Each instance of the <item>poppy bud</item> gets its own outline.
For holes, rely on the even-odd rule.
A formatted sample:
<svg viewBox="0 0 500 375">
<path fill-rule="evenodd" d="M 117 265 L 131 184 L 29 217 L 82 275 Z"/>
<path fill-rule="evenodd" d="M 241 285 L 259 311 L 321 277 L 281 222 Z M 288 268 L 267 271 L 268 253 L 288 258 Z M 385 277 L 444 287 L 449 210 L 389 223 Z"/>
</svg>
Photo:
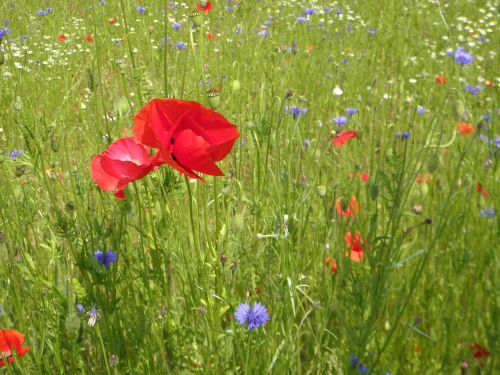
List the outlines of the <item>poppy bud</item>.
<svg viewBox="0 0 500 375">
<path fill-rule="evenodd" d="M 378 184 L 373 183 L 371 184 L 370 185 L 369 190 L 370 196 L 372 200 L 376 200 L 378 198 L 379 192 L 379 188 Z"/>
<path fill-rule="evenodd" d="M 427 225 L 433 224 L 432 223 L 432 219 L 429 217 L 425 219 L 424 223 Z"/>
<path fill-rule="evenodd" d="M 287 89 L 285 94 L 285 98 L 289 98 L 293 97 L 294 93 L 293 94 L 293 90 L 289 89 Z"/>
<path fill-rule="evenodd" d="M 233 261 L 235 262 L 232 262 L 230 267 L 232 272 L 234 273 L 237 270 L 238 266 L 237 262 Z"/>
<path fill-rule="evenodd" d="M 208 97 L 208 102 L 209 106 L 213 109 L 217 109 L 219 107 L 220 103 L 220 93 L 221 93 L 220 89 L 216 88 L 215 88 L 208 90 L 206 93 Z"/>
<path fill-rule="evenodd" d="M 14 102 L 13 103 L 13 108 L 16 112 L 20 112 L 22 109 L 23 105 L 22 100 L 20 96 L 16 96 L 16 98 Z"/>
<path fill-rule="evenodd" d="M 421 187 L 421 192 L 423 196 L 426 196 L 428 194 L 429 188 L 427 183 L 422 183 L 420 187 Z"/>
<path fill-rule="evenodd" d="M 202 23 L 203 19 L 202 13 L 201 12 L 197 10 L 194 10 L 188 14 L 192 22 L 196 27 L 200 27 Z"/>
<path fill-rule="evenodd" d="M 241 88 L 241 84 L 239 80 L 233 80 L 231 84 L 231 88 L 234 93 L 239 92 Z"/>
<path fill-rule="evenodd" d="M 226 265 L 224 264 L 226 263 L 228 259 L 226 255 L 222 254 L 221 256 L 220 254 L 220 261 L 222 265 Z"/>
</svg>

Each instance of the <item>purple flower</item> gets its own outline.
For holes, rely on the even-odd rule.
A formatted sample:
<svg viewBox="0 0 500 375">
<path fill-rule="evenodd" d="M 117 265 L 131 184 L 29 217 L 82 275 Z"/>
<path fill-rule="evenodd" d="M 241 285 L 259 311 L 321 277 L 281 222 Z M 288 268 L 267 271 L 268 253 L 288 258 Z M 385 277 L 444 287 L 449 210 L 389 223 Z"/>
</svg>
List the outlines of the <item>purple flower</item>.
<svg viewBox="0 0 500 375">
<path fill-rule="evenodd" d="M 94 254 L 96 259 L 100 264 L 105 266 L 108 269 L 111 264 L 116 262 L 116 254 L 115 252 L 111 250 L 107 250 L 106 252 L 100 251 L 102 250 L 96 250 Z"/>
<path fill-rule="evenodd" d="M 410 132 L 405 132 L 399 133 L 401 132 L 397 132 L 396 131 L 395 136 L 397 139 L 406 140 L 410 138 L 411 134 Z"/>
<path fill-rule="evenodd" d="M 315 10 L 311 8 L 308 8 L 306 9 L 302 12 L 306 15 L 312 15 L 317 13 L 316 10 Z"/>
<path fill-rule="evenodd" d="M 47 14 L 51 14 L 53 12 L 53 8 L 48 7 L 46 10 Z"/>
<path fill-rule="evenodd" d="M 260 29 L 262 30 L 257 30 L 257 34 L 263 37 L 267 37 L 269 35 L 269 31 L 265 29 Z"/>
<path fill-rule="evenodd" d="M 142 7 L 140 7 L 140 6 L 136 8 L 136 11 L 141 14 L 144 14 L 146 12 L 146 8 Z"/>
<path fill-rule="evenodd" d="M 463 48 L 464 47 L 459 46 L 456 50 L 454 56 L 456 62 L 461 65 L 467 65 L 473 62 L 474 58 L 470 53 Z"/>
<path fill-rule="evenodd" d="M 39 10 L 35 13 L 39 16 L 46 16 L 47 14 L 48 13 L 44 10 Z"/>
<path fill-rule="evenodd" d="M 76 308 L 79 313 L 83 313 L 84 312 L 84 308 L 82 304 L 78 304 L 77 303 Z"/>
<path fill-rule="evenodd" d="M 360 363 L 358 370 L 360 373 L 364 374 L 368 372 L 368 368 L 362 364 Z"/>
<path fill-rule="evenodd" d="M 238 306 L 236 311 L 234 315 L 239 324 L 243 325 L 248 323 L 248 329 L 249 331 L 262 325 L 271 319 L 270 318 L 266 308 L 261 304 L 255 301 L 251 309 L 249 303 L 242 303 Z"/>
<path fill-rule="evenodd" d="M 337 15 L 342 15 L 343 13 L 343 11 L 341 9 L 337 9 L 336 12 Z"/>
<path fill-rule="evenodd" d="M 305 23 L 307 22 L 307 18 L 305 17 L 299 16 L 301 17 L 297 17 L 296 22 L 299 23 Z"/>
<path fill-rule="evenodd" d="M 494 208 L 490 208 L 486 209 L 487 208 L 481 208 L 480 213 L 481 217 L 490 218 L 496 217 L 495 216 L 495 210 Z"/>
<path fill-rule="evenodd" d="M 172 28 L 176 30 L 179 30 L 182 26 L 180 23 L 176 22 L 172 24 Z"/>
<path fill-rule="evenodd" d="M 91 328 L 92 327 L 95 325 L 97 318 L 99 318 L 101 315 L 100 310 L 97 309 L 95 305 L 92 308 L 91 307 L 87 313 L 87 316 L 89 316 L 88 324 Z"/>
<path fill-rule="evenodd" d="M 426 110 L 424 107 L 419 105 L 419 107 L 418 105 L 416 111 L 419 116 L 423 116 L 425 114 Z"/>
<path fill-rule="evenodd" d="M 350 358 L 351 362 L 351 365 L 353 369 L 356 368 L 359 362 L 357 355 L 353 354 L 351 354 L 349 358 Z"/>
<path fill-rule="evenodd" d="M 480 92 L 483 88 L 482 86 L 478 85 L 479 86 L 474 86 L 467 84 L 466 84 L 464 89 L 470 93 L 475 96 L 478 96 Z"/>
<path fill-rule="evenodd" d="M 11 34 L 11 30 L 9 28 L 5 27 L 4 28 L 0 28 L 0 40 L 6 35 Z"/>
<path fill-rule="evenodd" d="M 11 158 L 17 158 L 23 155 L 23 151 L 21 150 L 17 150 L 19 149 L 14 148 L 13 151 L 10 152 L 8 156 Z"/>
<path fill-rule="evenodd" d="M 185 43 L 181 41 L 174 44 L 174 45 L 177 49 L 182 50 L 184 50 L 186 47 Z"/>
<path fill-rule="evenodd" d="M 367 30 L 370 35 L 375 35 L 376 33 L 376 29 L 374 28 L 370 28 Z"/>
<path fill-rule="evenodd" d="M 333 120 L 332 120 L 338 127 L 342 127 L 348 123 L 348 118 L 344 116 L 340 116 L 333 118 Z"/>
<path fill-rule="evenodd" d="M 296 106 L 292 106 L 291 108 L 287 106 L 285 106 L 285 112 L 289 114 L 292 114 L 293 118 L 293 119 L 297 119 L 299 116 L 303 115 L 308 112 L 308 109 L 306 108 L 300 108 Z"/>
<path fill-rule="evenodd" d="M 105 2 L 107 1 L 101 0 L 99 1 L 99 5 L 104 6 L 108 3 Z"/>
<path fill-rule="evenodd" d="M 347 107 L 349 108 L 345 108 L 345 111 L 347 115 L 352 116 L 358 113 L 358 109 L 354 107 Z"/>
</svg>

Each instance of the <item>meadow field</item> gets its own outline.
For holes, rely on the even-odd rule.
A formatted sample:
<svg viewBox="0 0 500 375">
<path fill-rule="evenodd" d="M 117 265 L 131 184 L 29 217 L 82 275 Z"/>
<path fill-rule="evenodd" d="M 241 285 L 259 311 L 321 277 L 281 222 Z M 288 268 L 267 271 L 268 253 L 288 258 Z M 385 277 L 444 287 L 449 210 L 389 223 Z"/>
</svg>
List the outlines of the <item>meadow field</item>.
<svg viewBox="0 0 500 375">
<path fill-rule="evenodd" d="M 0 373 L 18 374 L 500 374 L 500 261 L 499 246 L 500 74 L 499 2 L 491 0 L 360 0 L 354 1 L 214 0 L 210 2 L 142 0 L 0 0 Z"/>
</svg>

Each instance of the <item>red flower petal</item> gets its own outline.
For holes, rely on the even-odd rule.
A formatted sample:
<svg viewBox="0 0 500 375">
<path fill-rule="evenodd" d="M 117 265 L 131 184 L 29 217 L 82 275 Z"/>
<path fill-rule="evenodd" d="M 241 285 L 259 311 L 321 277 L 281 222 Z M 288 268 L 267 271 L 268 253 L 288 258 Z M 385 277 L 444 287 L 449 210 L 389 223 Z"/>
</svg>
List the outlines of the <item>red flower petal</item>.
<svg viewBox="0 0 500 375">
<path fill-rule="evenodd" d="M 156 167 L 155 163 L 158 156 L 157 154 L 150 159 L 147 147 L 137 142 L 132 138 L 122 138 L 110 145 L 108 149 L 101 154 L 95 156 L 92 160 L 91 176 L 103 191 L 116 191 L 115 198 L 124 200 L 125 196 L 122 190 L 130 183 L 145 176 Z"/>
<path fill-rule="evenodd" d="M 359 212 L 359 206 L 357 202 L 357 200 L 355 196 L 351 196 L 349 203 L 343 207 L 343 198 L 341 198 L 337 199 L 336 204 L 336 210 L 338 215 L 341 216 L 355 216 L 356 213 Z"/>
<path fill-rule="evenodd" d="M 239 136 L 236 126 L 227 121 L 222 115 L 193 101 L 187 101 L 175 99 L 154 99 L 138 112 L 134 120 L 134 137 L 144 144 L 159 149 L 160 155 L 157 164 L 161 161 L 174 167 L 181 173 L 193 178 L 204 180 L 193 172 L 197 171 L 216 176 L 223 174 L 214 163 L 223 159 L 231 150 L 235 141 Z"/>
<path fill-rule="evenodd" d="M 0 350 L 3 354 L 8 356 L 7 360 L 9 364 L 13 362 L 15 357 L 12 356 L 12 352 L 15 348 L 18 358 L 23 356 L 31 349 L 28 347 L 22 347 L 24 340 L 24 336 L 19 332 L 15 330 L 0 330 Z M 5 363 L 2 359 L 0 362 L 0 366 L 4 366 Z"/>
<path fill-rule="evenodd" d="M 338 134 L 336 138 L 334 138 L 331 142 L 334 146 L 339 147 L 343 146 L 348 140 L 354 137 L 358 137 L 358 133 L 357 131 L 353 131 L 347 130 L 348 131 L 343 131 Z"/>
</svg>

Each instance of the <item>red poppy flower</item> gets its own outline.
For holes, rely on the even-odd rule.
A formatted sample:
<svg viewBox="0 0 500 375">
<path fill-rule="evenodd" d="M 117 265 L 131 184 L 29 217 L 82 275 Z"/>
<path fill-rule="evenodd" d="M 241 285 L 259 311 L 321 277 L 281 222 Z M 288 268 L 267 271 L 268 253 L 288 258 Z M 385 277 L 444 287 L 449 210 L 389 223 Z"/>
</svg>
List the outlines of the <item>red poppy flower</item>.
<svg viewBox="0 0 500 375">
<path fill-rule="evenodd" d="M 477 343 L 472 343 L 474 344 L 471 344 L 470 348 L 474 350 L 473 357 L 476 358 L 480 358 L 489 356 L 491 353 L 484 347 Z"/>
<path fill-rule="evenodd" d="M 446 76 L 442 75 L 437 75 L 435 79 L 435 82 L 438 84 L 444 85 L 447 84 L 448 80 Z"/>
<path fill-rule="evenodd" d="M 123 191 L 128 184 L 145 176 L 157 166 L 156 162 L 159 156 L 158 152 L 152 157 L 149 156 L 149 148 L 139 143 L 132 138 L 122 138 L 111 144 L 108 149 L 101 154 L 95 156 L 92 161 L 91 175 L 101 189 L 105 191 L 114 191 L 116 199 L 121 200 L 125 199 L 125 195 Z"/>
<path fill-rule="evenodd" d="M 88 42 L 93 43 L 94 40 L 92 35 L 89 34 L 85 36 L 85 38 Z"/>
<path fill-rule="evenodd" d="M 325 259 L 325 264 L 326 266 L 331 265 L 331 270 L 330 268 L 331 273 L 336 273 L 338 268 L 337 264 L 334 258 L 329 256 Z"/>
<path fill-rule="evenodd" d="M 108 18 L 108 22 L 111 26 L 112 25 L 116 24 L 117 20 L 114 18 Z"/>
<path fill-rule="evenodd" d="M 346 130 L 348 131 L 343 131 L 338 134 L 331 142 L 334 146 L 339 147 L 343 146 L 348 140 L 354 137 L 358 137 L 358 135 L 357 131 Z"/>
<path fill-rule="evenodd" d="M 212 39 L 216 37 L 217 35 L 213 33 L 209 33 L 211 32 L 207 33 L 207 37 L 210 39 Z"/>
<path fill-rule="evenodd" d="M 485 86 L 488 88 L 490 88 L 494 86 L 494 84 L 492 80 L 486 80 L 485 82 Z"/>
<path fill-rule="evenodd" d="M 360 172 L 360 174 L 359 174 L 362 181 L 366 183 L 367 182 L 369 181 L 369 174 L 366 172 Z"/>
<path fill-rule="evenodd" d="M 362 246 L 365 242 L 359 232 L 354 232 L 354 234 L 351 232 L 347 232 L 345 236 L 345 240 L 346 244 L 351 248 L 346 250 L 345 255 L 350 257 L 352 261 L 359 262 L 363 260 L 364 256 L 364 250 Z"/>
<path fill-rule="evenodd" d="M 212 9 L 212 3 L 210 2 L 200 2 L 196 4 L 196 9 L 201 11 L 206 14 L 207 13 Z"/>
<path fill-rule="evenodd" d="M 461 122 L 457 124 L 457 129 L 462 135 L 467 136 L 468 136 L 475 132 L 475 128 L 472 124 L 464 122 Z"/>
<path fill-rule="evenodd" d="M 488 198 L 489 196 L 489 192 L 479 181 L 476 186 L 476 191 L 481 194 L 484 198 Z"/>
<path fill-rule="evenodd" d="M 14 360 L 12 352 L 15 348 L 18 358 L 23 356 L 31 349 L 28 347 L 22 347 L 24 340 L 24 336 L 19 332 L 15 330 L 0 330 L 0 350 L 3 354 L 3 357 L 7 359 L 8 364 L 11 364 Z M 0 367 L 5 366 L 4 359 L 0 359 Z"/>
<path fill-rule="evenodd" d="M 65 34 L 61 34 L 58 36 L 58 40 L 62 42 L 68 41 L 67 40 L 67 36 Z"/>
<path fill-rule="evenodd" d="M 416 179 L 416 183 L 420 185 L 421 184 L 425 182 L 426 183 L 427 183 L 431 180 L 432 176 L 432 175 L 428 173 L 423 176 L 422 175 L 418 175 Z"/>
<path fill-rule="evenodd" d="M 342 198 L 337 199 L 336 204 L 336 210 L 338 215 L 343 216 L 351 216 L 349 217 L 355 216 L 356 213 L 359 212 L 359 206 L 357 200 L 355 196 L 351 196 L 350 201 L 351 202 L 347 202 Z"/>
<path fill-rule="evenodd" d="M 193 178 L 203 181 L 194 171 L 216 176 L 224 175 L 215 162 L 223 159 L 230 151 L 239 135 L 237 128 L 218 113 L 196 102 L 174 99 L 154 99 L 139 111 L 135 116 L 133 130 L 135 138 L 145 145 L 159 149 L 160 155 L 157 163 L 166 163 L 177 169 L 181 173 Z"/>
</svg>

